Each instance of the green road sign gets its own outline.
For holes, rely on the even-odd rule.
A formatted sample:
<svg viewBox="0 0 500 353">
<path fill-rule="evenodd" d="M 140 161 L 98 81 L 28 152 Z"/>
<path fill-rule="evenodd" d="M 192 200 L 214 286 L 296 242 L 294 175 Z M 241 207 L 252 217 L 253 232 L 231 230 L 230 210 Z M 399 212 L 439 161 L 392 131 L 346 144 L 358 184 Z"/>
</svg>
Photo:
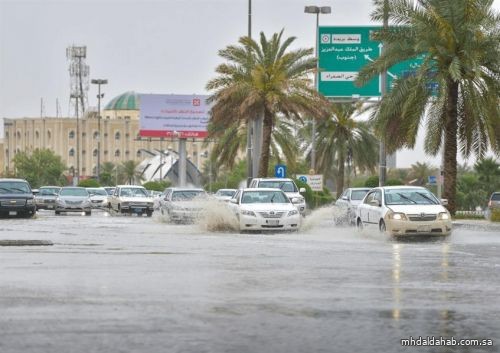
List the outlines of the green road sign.
<svg viewBox="0 0 500 353">
<path fill-rule="evenodd" d="M 383 47 L 381 42 L 372 39 L 372 34 L 383 27 L 377 26 L 360 26 L 356 27 L 319 27 L 319 71 L 318 91 L 327 97 L 380 97 L 382 91 L 380 76 L 373 79 L 361 87 L 354 86 L 354 82 L 359 72 L 363 66 L 379 57 Z M 387 73 L 387 89 L 390 89 L 394 79 L 409 74 L 421 65 L 422 57 L 412 60 L 402 62 L 390 68 Z"/>
</svg>

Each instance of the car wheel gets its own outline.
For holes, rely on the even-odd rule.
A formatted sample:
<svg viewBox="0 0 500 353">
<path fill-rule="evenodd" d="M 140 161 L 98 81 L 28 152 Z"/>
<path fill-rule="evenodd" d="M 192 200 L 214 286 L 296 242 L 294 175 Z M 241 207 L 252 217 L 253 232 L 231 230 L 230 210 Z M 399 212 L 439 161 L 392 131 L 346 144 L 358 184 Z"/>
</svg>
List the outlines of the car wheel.
<svg viewBox="0 0 500 353">
<path fill-rule="evenodd" d="M 87 216 L 91 216 L 91 211 L 86 211 L 85 214 Z"/>
<path fill-rule="evenodd" d="M 148 211 L 146 212 L 147 216 L 148 217 L 152 217 L 153 211 Z"/>
<path fill-rule="evenodd" d="M 384 221 L 385 220 L 381 220 L 379 226 L 380 233 L 385 234 L 386 232 L 386 225 Z"/>
<path fill-rule="evenodd" d="M 360 231 L 364 230 L 363 229 L 363 224 L 360 218 L 358 218 L 357 221 L 356 226 L 357 224 L 357 229 Z"/>
<path fill-rule="evenodd" d="M 55 211 L 55 215 L 60 215 L 60 211 Z"/>
</svg>

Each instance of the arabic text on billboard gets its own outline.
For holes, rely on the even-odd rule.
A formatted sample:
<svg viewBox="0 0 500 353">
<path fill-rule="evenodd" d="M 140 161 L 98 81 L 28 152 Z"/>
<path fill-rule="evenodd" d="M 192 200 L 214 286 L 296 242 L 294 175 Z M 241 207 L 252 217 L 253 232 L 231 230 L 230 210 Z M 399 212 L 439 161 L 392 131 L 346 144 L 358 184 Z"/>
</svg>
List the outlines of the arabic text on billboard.
<svg viewBox="0 0 500 353">
<path fill-rule="evenodd" d="M 205 103 L 208 96 L 202 95 L 173 95 L 151 94 L 142 94 L 140 97 L 140 129 L 139 133 L 141 137 L 168 137 L 191 138 L 204 138 L 208 136 L 207 128 L 210 106 Z"/>
</svg>

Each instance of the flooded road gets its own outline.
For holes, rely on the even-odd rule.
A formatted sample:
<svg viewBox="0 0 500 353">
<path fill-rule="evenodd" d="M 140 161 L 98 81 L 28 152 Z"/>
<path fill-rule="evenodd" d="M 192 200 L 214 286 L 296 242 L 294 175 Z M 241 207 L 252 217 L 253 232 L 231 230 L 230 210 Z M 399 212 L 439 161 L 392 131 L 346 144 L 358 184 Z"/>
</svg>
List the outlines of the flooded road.
<svg viewBox="0 0 500 353">
<path fill-rule="evenodd" d="M 500 233 L 459 228 L 450 237 L 405 241 L 396 241 L 375 233 L 359 233 L 349 228 L 336 228 L 327 209 L 308 217 L 301 232 L 281 234 L 240 234 L 234 231 L 210 232 L 205 224 L 179 225 L 166 223 L 155 214 L 152 218 L 111 216 L 104 212 L 94 212 L 91 217 L 72 215 L 55 217 L 52 212 L 40 212 L 35 220 L 0 219 L 0 239 L 50 240 L 54 246 L 22 247 L 0 247 L 0 352 L 86 352 L 447 352 L 498 352 L 500 343 Z M 401 339 L 429 336 L 462 339 L 493 339 L 493 347 L 401 347 Z"/>
</svg>

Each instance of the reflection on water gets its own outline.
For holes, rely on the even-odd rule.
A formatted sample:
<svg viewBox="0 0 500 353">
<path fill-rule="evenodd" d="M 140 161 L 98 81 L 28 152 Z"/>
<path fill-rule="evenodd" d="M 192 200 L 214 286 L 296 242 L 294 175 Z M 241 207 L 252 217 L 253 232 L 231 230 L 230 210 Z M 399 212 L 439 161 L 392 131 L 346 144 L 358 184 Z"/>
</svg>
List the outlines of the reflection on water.
<svg viewBox="0 0 500 353">
<path fill-rule="evenodd" d="M 393 290 L 393 304 L 394 306 L 392 312 L 392 318 L 397 321 L 400 319 L 400 313 L 401 315 L 400 309 L 401 291 L 400 287 L 401 275 L 401 250 L 403 246 L 402 244 L 393 244 L 392 248 L 393 266 L 392 272 Z"/>
</svg>

